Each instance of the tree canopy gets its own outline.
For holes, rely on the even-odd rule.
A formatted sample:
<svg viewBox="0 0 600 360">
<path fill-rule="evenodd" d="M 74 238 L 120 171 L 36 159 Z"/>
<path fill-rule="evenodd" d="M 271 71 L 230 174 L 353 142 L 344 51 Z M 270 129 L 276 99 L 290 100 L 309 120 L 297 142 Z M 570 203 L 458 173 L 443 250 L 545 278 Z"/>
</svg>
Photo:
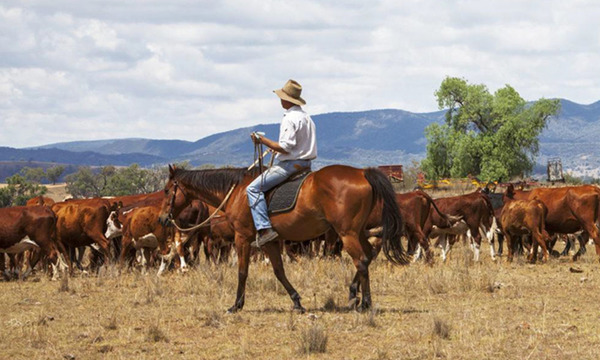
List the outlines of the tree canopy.
<svg viewBox="0 0 600 360">
<path fill-rule="evenodd" d="M 99 169 L 93 169 L 89 167 L 80 167 L 77 172 L 69 175 L 65 178 L 67 185 L 66 190 L 73 196 L 77 198 L 108 196 L 117 196 L 152 192 L 157 191 L 163 187 L 168 176 L 167 167 L 148 169 L 142 169 L 137 163 L 125 168 L 117 168 L 113 166 L 106 166 Z"/>
<path fill-rule="evenodd" d="M 0 188 L 0 207 L 15 206 L 21 206 L 26 204 L 27 200 L 40 195 L 44 195 L 48 189 L 37 182 L 28 179 L 24 176 L 20 174 L 16 174 L 6 179 L 7 185 L 6 187 Z"/>
<path fill-rule="evenodd" d="M 549 117 L 557 115 L 560 109 L 560 100 L 541 99 L 531 103 L 526 102 L 510 84 L 491 94 L 484 84 L 469 84 L 465 79 L 446 77 L 435 94 L 440 109 L 447 109 L 444 124 L 435 123 L 428 126 L 425 131 L 427 140 L 427 155 L 421 165 L 428 177 L 434 179 L 446 177 L 464 177 L 470 174 L 478 176 L 485 180 L 508 179 L 512 177 L 527 174 L 532 170 L 539 151 L 539 135 L 546 125 Z"/>
</svg>

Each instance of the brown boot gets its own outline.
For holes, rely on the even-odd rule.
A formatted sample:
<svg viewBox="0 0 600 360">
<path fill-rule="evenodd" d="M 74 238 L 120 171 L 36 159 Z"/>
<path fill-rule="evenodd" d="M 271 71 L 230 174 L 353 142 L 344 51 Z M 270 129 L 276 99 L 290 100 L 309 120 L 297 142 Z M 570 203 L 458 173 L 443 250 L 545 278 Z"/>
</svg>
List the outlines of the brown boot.
<svg viewBox="0 0 600 360">
<path fill-rule="evenodd" d="M 269 229 L 262 229 L 258 231 L 256 237 L 256 241 L 252 242 L 252 246 L 258 248 L 262 247 L 266 243 L 274 240 L 279 236 L 278 233 L 271 228 L 267 228 Z"/>
</svg>

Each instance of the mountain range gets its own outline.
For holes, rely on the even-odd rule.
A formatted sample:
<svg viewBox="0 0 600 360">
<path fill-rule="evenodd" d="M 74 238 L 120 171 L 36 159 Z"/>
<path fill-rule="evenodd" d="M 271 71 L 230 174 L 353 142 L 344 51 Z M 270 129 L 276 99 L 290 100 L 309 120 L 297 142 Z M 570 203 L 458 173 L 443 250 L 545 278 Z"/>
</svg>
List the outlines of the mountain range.
<svg viewBox="0 0 600 360">
<path fill-rule="evenodd" d="M 41 162 L 47 165 L 56 163 L 95 166 L 110 165 L 125 166 L 136 163 L 142 166 L 163 165 L 167 163 L 188 161 L 195 166 L 204 164 L 242 166 L 252 163 L 254 151 L 249 135 L 253 131 L 264 131 L 267 137 L 277 138 L 280 126 L 276 123 L 241 128 L 211 135 L 196 141 L 143 139 L 137 138 L 66 142 L 21 149 L 0 147 L 0 167 L 5 164 Z M 420 161 L 425 155 L 426 145 L 424 129 L 433 122 L 444 122 L 444 111 L 421 113 L 390 109 L 356 112 L 340 112 L 321 114 L 312 116 L 317 127 L 318 157 L 314 164 L 315 168 L 335 163 L 346 164 L 360 167 L 387 164 L 409 164 L 414 160 Z M 538 173 L 543 173 L 547 159 L 561 157 L 564 170 L 577 176 L 600 177 L 600 101 L 585 106 L 561 98 L 561 111 L 558 116 L 549 120 L 548 125 L 540 137 L 540 155 L 536 169 Z"/>
</svg>

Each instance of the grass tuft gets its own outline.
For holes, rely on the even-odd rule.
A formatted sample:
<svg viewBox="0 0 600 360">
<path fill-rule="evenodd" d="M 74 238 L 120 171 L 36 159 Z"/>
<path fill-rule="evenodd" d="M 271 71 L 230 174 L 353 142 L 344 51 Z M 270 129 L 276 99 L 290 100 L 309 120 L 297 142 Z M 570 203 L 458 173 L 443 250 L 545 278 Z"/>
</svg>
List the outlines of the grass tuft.
<svg viewBox="0 0 600 360">
<path fill-rule="evenodd" d="M 204 322 L 204 326 L 216 328 L 219 328 L 223 326 L 223 319 L 221 313 L 222 312 L 214 311 L 210 311 L 207 315 L 207 316 Z"/>
<path fill-rule="evenodd" d="M 146 340 L 149 342 L 164 342 L 168 343 L 169 339 L 168 338 L 164 332 L 160 327 L 158 323 L 151 325 L 147 332 L 146 336 Z"/>
<path fill-rule="evenodd" d="M 433 327 L 433 335 L 442 339 L 450 339 L 450 335 L 451 327 L 448 323 L 443 320 L 438 318 L 434 318 Z"/>
<path fill-rule="evenodd" d="M 327 299 L 323 307 L 323 310 L 327 312 L 331 312 L 339 310 L 338 309 L 338 305 L 337 305 L 334 297 L 332 296 L 334 295 L 330 295 Z"/>
<path fill-rule="evenodd" d="M 304 354 L 321 353 L 325 353 L 327 348 L 328 336 L 325 331 L 321 325 L 315 323 L 310 326 L 301 332 L 300 337 L 300 346 L 299 351 Z"/>
<path fill-rule="evenodd" d="M 116 313 L 113 313 L 111 317 L 109 318 L 107 323 L 104 326 L 105 329 L 110 330 L 117 330 L 118 328 L 118 319 Z"/>
</svg>

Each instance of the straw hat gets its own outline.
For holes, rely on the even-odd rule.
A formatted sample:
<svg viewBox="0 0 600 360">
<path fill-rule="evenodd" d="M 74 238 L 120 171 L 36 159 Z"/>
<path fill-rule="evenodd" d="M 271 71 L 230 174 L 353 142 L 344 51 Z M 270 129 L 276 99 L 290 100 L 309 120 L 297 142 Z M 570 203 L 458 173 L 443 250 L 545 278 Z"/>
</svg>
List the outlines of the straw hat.
<svg viewBox="0 0 600 360">
<path fill-rule="evenodd" d="M 302 87 L 299 83 L 294 80 L 290 79 L 286 83 L 283 87 L 284 88 L 277 90 L 272 91 L 282 99 L 290 102 L 297 105 L 304 105 L 306 104 L 305 100 L 300 97 L 302 91 Z"/>
</svg>

